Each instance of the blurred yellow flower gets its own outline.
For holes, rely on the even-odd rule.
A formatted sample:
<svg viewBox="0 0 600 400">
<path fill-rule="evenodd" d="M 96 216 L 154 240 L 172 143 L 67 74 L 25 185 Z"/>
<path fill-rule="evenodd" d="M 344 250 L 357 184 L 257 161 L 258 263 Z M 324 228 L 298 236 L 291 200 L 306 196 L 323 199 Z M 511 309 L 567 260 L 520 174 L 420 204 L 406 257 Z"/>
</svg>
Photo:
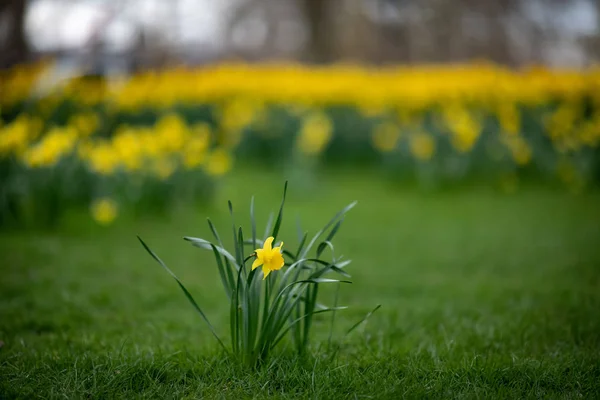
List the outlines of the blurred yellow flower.
<svg viewBox="0 0 600 400">
<path fill-rule="evenodd" d="M 405 134 L 413 158 L 430 161 L 438 151 L 438 132 L 448 133 L 439 142 L 445 153 L 448 142 L 456 152 L 468 153 L 481 144 L 490 162 L 501 162 L 511 156 L 516 165 L 527 165 L 546 151 L 533 128 L 523 137 L 521 117 L 526 115 L 529 122 L 539 117 L 555 151 L 566 158 L 600 146 L 600 68 L 581 71 L 534 69 L 515 71 L 487 64 L 475 63 L 457 68 L 446 66 L 402 66 L 377 68 L 337 65 L 322 68 L 291 64 L 274 66 L 228 63 L 204 68 L 175 68 L 137 73 L 115 81 L 74 78 L 68 81 L 63 91 L 46 92 L 32 103 L 41 117 L 50 119 L 55 109 L 66 100 L 78 103 L 77 113 L 68 118 L 68 126 L 52 129 L 41 136 L 42 120 L 23 114 L 0 126 L 0 157 L 16 159 L 32 168 L 54 165 L 73 151 L 96 174 L 109 175 L 119 171 L 141 180 L 148 176 L 167 179 L 180 168 L 193 169 L 201 167 L 212 177 L 222 176 L 232 168 L 232 157 L 248 126 L 266 141 L 286 133 L 291 120 L 300 119 L 300 127 L 295 138 L 295 148 L 300 154 L 315 155 L 325 151 L 335 133 L 345 140 L 350 132 L 336 132 L 333 121 L 325 111 L 331 106 L 347 107 L 368 116 L 391 116 L 395 120 L 379 123 L 369 134 L 373 147 L 382 152 L 393 152 Z M 0 73 L 0 105 L 4 111 L 33 94 L 40 70 L 23 66 Z M 161 117 L 151 126 L 120 126 L 110 133 L 109 129 L 118 116 L 137 111 L 152 110 Z M 195 107 L 200 104 L 209 106 L 211 117 L 217 118 L 215 131 L 205 123 L 190 124 L 173 106 Z M 111 119 L 100 137 L 101 114 Z M 500 130 L 487 122 L 496 117 Z M 88 105 L 99 104 L 103 114 Z M 564 178 L 577 183 L 579 178 Z M 486 138 L 481 137 L 485 126 Z"/>
<path fill-rule="evenodd" d="M 52 63 L 45 60 L 41 62 L 30 64 L 20 64 L 0 73 L 0 93 L 3 93 L 0 97 L 0 105 L 6 105 L 11 106 L 26 99 L 33 94 L 35 87 L 44 73 L 48 71 Z"/>
<path fill-rule="evenodd" d="M 451 106 L 446 109 L 445 114 L 446 122 L 452 133 L 452 144 L 459 152 L 467 152 L 472 149 L 480 135 L 481 127 L 479 123 L 467 110 L 457 106 Z"/>
<path fill-rule="evenodd" d="M 109 143 L 105 142 L 100 142 L 90 146 L 83 155 L 84 155 L 92 170 L 102 175 L 110 175 L 114 173 L 119 166 L 118 152 L 117 154 Z"/>
<path fill-rule="evenodd" d="M 72 127 L 55 127 L 48 132 L 39 143 L 30 148 L 23 154 L 22 159 L 26 165 L 33 168 L 40 167 L 51 166 L 57 163 L 63 155 L 70 153 L 74 149 L 77 138 L 77 133 Z"/>
<path fill-rule="evenodd" d="M 33 139 L 37 137 L 40 131 L 42 123 L 39 119 L 30 117 L 28 115 L 22 114 L 10 123 L 0 127 L 0 156 L 11 154 L 21 154 L 28 146 Z"/>
<path fill-rule="evenodd" d="M 392 151 L 396 148 L 398 141 L 400 137 L 400 131 L 398 126 L 390 122 L 378 124 L 372 132 L 372 137 L 371 135 L 372 142 L 375 148 L 383 152 L 388 152 Z"/>
<path fill-rule="evenodd" d="M 115 219 L 118 213 L 118 207 L 115 201 L 109 198 L 100 198 L 93 202 L 90 208 L 91 214 L 94 220 L 98 223 L 102 225 L 108 225 L 112 223 Z"/>
<path fill-rule="evenodd" d="M 112 140 L 111 146 L 121 166 L 130 171 L 135 171 L 139 170 L 143 167 L 146 157 L 141 137 L 137 130 L 133 128 L 122 127 L 116 133 Z"/>
<path fill-rule="evenodd" d="M 205 169 L 208 174 L 212 176 L 220 176 L 225 174 L 231 170 L 233 162 L 231 155 L 223 149 L 217 149 L 208 155 L 205 165 Z"/>
<path fill-rule="evenodd" d="M 234 131 L 243 128 L 251 123 L 263 107 L 258 101 L 244 98 L 235 98 L 225 103 L 225 104 L 221 111 L 221 126 L 226 131 Z"/>
<path fill-rule="evenodd" d="M 314 112 L 305 118 L 299 133 L 298 142 L 298 147 L 300 151 L 306 154 L 311 155 L 320 153 L 329 142 L 332 136 L 332 123 L 326 115 L 318 112 Z"/>
<path fill-rule="evenodd" d="M 97 114 L 93 112 L 83 113 L 77 114 L 71 117 L 69 121 L 69 125 L 73 126 L 78 132 L 81 137 L 86 137 L 90 135 L 95 132 L 98 127 L 99 123 L 99 118 Z"/>
<path fill-rule="evenodd" d="M 520 130 L 520 117 L 519 112 L 515 104 L 511 102 L 504 101 L 500 103 L 497 112 L 497 116 L 501 127 L 504 132 L 508 134 L 517 134 Z"/>
<path fill-rule="evenodd" d="M 169 178 L 176 170 L 176 163 L 172 159 L 166 158 L 161 158 L 154 160 L 153 171 L 157 177 L 161 179 L 161 180 L 165 180 Z"/>
<path fill-rule="evenodd" d="M 262 249 L 255 249 L 256 258 L 252 265 L 252 270 L 262 266 L 263 274 L 263 280 L 273 271 L 281 269 L 285 263 L 282 252 L 283 241 L 278 247 L 272 248 L 272 243 L 275 238 L 271 236 L 265 240 L 264 244 Z"/>
<path fill-rule="evenodd" d="M 583 144 L 590 147 L 596 147 L 600 141 L 600 115 L 597 115 L 594 119 L 581 125 L 580 129 L 578 131 L 578 135 L 581 142 Z"/>
<path fill-rule="evenodd" d="M 205 124 L 198 124 L 192 128 L 192 136 L 183 150 L 183 163 L 186 168 L 193 168 L 198 166 L 205 162 L 207 150 L 210 144 L 210 136 L 211 138 L 210 128 Z"/>
<path fill-rule="evenodd" d="M 233 100 L 226 102 L 221 111 L 220 122 L 221 131 L 222 136 L 220 142 L 224 147 L 231 148 L 237 146 L 242 139 L 243 129 L 251 124 L 261 113 L 264 106 L 256 99 L 252 100 L 244 98 L 234 98 Z"/>
<path fill-rule="evenodd" d="M 546 129 L 552 140 L 556 141 L 567 136 L 569 136 L 575 126 L 579 111 L 576 105 L 570 103 L 566 103 L 562 105 L 552 114 L 546 119 Z"/>
<path fill-rule="evenodd" d="M 435 151 L 435 142 L 433 138 L 429 135 L 425 133 L 416 133 L 411 136 L 410 143 L 410 149 L 413 155 L 420 160 L 426 161 L 431 159 Z"/>
<path fill-rule="evenodd" d="M 159 143 L 164 152 L 176 152 L 181 150 L 184 146 L 189 135 L 189 130 L 185 122 L 179 114 L 171 113 L 164 116 L 157 121 L 155 125 L 155 140 Z"/>
<path fill-rule="evenodd" d="M 530 162 L 532 157 L 532 153 L 531 149 L 526 141 L 522 137 L 518 136 L 511 136 L 505 135 L 501 138 L 504 143 L 510 150 L 513 158 L 516 163 L 521 166 L 526 165 Z"/>
</svg>

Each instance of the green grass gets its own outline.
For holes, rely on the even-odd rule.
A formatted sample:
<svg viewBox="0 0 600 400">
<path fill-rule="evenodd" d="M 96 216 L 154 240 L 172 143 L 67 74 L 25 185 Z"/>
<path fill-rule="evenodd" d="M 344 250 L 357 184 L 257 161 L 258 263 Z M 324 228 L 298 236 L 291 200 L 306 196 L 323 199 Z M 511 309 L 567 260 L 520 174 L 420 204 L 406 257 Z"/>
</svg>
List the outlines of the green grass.
<svg viewBox="0 0 600 400">
<path fill-rule="evenodd" d="M 392 187 L 367 175 L 327 174 L 317 185 L 300 187 L 292 180 L 281 238 L 289 249 L 297 245 L 295 218 L 299 214 L 307 230 L 314 232 L 338 210 L 354 199 L 360 202 L 349 214 L 336 239 L 336 250 L 355 261 L 348 268 L 354 284 L 341 287 L 340 303 L 351 307 L 336 314 L 336 338 L 378 303 L 383 307 L 364 325 L 328 350 L 329 316 L 318 317 L 311 355 L 300 360 L 287 348 L 257 373 L 237 366 L 220 351 L 208 329 L 190 307 L 174 281 L 145 252 L 134 235 L 139 234 L 182 279 L 223 336 L 227 335 L 228 308 L 211 255 L 181 240 L 184 235 L 210 237 L 205 218 L 210 215 L 224 237 L 230 230 L 226 201 L 229 197 L 240 214 L 238 221 L 246 222 L 251 194 L 255 194 L 259 222 L 278 207 L 283 180 L 279 175 L 247 172 L 225 180 L 220 201 L 213 208 L 177 210 L 171 217 L 123 220 L 108 229 L 93 225 L 86 216 L 75 215 L 54 232 L 5 232 L 0 235 L 0 317 L 0 398 L 199 398 L 263 398 L 270 397 L 301 398 L 495 397 L 594 398 L 600 391 L 600 195 L 593 193 L 577 196 L 531 186 L 510 197 L 481 186 L 436 194 Z M 332 290 L 322 300 L 331 304 Z"/>
</svg>

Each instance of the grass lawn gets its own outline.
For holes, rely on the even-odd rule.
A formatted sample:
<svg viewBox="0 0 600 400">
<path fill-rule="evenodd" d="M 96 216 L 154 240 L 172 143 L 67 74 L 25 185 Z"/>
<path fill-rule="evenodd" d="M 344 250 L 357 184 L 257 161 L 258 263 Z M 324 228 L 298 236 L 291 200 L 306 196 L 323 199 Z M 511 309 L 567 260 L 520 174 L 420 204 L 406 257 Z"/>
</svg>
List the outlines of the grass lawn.
<svg viewBox="0 0 600 400">
<path fill-rule="evenodd" d="M 340 303 L 351 307 L 337 314 L 334 339 L 379 303 L 383 306 L 367 323 L 327 351 L 330 315 L 324 314 L 317 321 L 311 356 L 299 360 L 289 350 L 257 373 L 238 367 L 220 352 L 208 329 L 193 311 L 174 281 L 144 251 L 134 235 L 139 234 L 187 285 L 223 336 L 227 337 L 228 308 L 211 254 L 181 240 L 186 235 L 210 238 L 205 218 L 210 215 L 223 237 L 231 231 L 225 199 L 231 198 L 240 215 L 238 222 L 245 222 L 251 193 L 256 195 L 258 220 L 265 222 L 267 213 L 278 208 L 283 178 L 276 175 L 247 172 L 227 178 L 215 207 L 178 210 L 171 216 L 134 220 L 123 218 L 107 229 L 96 226 L 83 215 L 73 215 L 56 231 L 0 233 L 0 341 L 0 398 L 137 398 L 228 398 L 269 397 L 302 398 L 495 397 L 592 398 L 600 395 L 600 195 L 595 193 L 576 196 L 533 186 L 505 196 L 487 188 L 476 187 L 437 194 L 420 194 L 414 190 L 393 187 L 365 176 L 325 174 L 318 189 L 291 187 L 282 237 L 289 249 L 297 245 L 295 217 L 301 215 L 305 230 L 315 233 L 337 210 L 356 199 L 359 205 L 350 212 L 335 240 L 336 250 L 354 260 L 348 268 L 354 284 L 341 287 Z M 330 305 L 331 290 L 320 300 Z"/>
</svg>

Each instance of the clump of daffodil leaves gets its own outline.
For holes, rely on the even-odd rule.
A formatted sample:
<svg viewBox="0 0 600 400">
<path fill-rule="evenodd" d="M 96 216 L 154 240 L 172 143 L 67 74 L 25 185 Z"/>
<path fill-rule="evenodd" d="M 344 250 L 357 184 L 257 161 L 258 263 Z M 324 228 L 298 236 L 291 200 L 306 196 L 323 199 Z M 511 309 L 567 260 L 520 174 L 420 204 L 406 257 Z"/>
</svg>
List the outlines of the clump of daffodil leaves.
<svg viewBox="0 0 600 400">
<path fill-rule="evenodd" d="M 245 239 L 241 228 L 233 224 L 234 253 L 227 251 L 215 227 L 208 218 L 208 224 L 215 239 L 214 243 L 204 239 L 189 237 L 183 238 L 196 247 L 212 251 L 223 286 L 230 303 L 230 325 L 231 349 L 226 346 L 196 301 L 177 277 L 149 247 L 138 237 L 145 249 L 176 281 L 193 307 L 206 323 L 220 345 L 243 363 L 255 367 L 264 363 L 275 347 L 287 336 L 299 354 L 305 354 L 309 343 L 313 316 L 318 313 L 331 312 L 347 308 L 337 306 L 337 291 L 334 305 L 328 308 L 317 301 L 320 284 L 352 283 L 350 281 L 324 277 L 330 272 L 345 278 L 351 277 L 344 269 L 351 261 L 334 256 L 332 240 L 339 229 L 346 213 L 355 206 L 356 202 L 351 203 L 340 211 L 319 231 L 307 242 L 308 233 L 299 234 L 299 245 L 295 252 L 283 250 L 283 242 L 276 242 L 283 219 L 283 212 L 287 189 L 286 181 L 281 205 L 274 226 L 272 213 L 267 223 L 263 241 L 257 237 L 253 197 L 250 205 L 251 239 Z M 348 330 L 346 335 L 368 318 L 378 306 Z M 332 260 L 324 260 L 325 249 L 330 250 Z M 229 201 L 229 209 L 233 221 L 233 207 Z M 245 264 L 252 260 L 251 269 Z M 326 237 L 318 242 L 326 232 Z M 279 244 L 273 248 L 273 242 Z M 315 256 L 310 256 L 311 250 Z"/>
</svg>

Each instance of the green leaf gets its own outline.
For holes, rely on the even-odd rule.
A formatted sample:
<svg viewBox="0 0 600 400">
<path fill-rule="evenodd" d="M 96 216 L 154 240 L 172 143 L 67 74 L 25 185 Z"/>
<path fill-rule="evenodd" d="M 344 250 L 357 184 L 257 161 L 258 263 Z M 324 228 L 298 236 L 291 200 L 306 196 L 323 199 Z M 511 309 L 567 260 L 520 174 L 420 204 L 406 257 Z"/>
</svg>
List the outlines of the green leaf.
<svg viewBox="0 0 600 400">
<path fill-rule="evenodd" d="M 228 205 L 232 221 L 233 242 L 235 249 L 235 259 L 237 264 L 242 268 L 243 261 L 243 257 L 241 252 L 243 249 L 243 240 L 241 244 L 238 241 L 238 236 L 236 230 L 234 215 L 233 211 L 232 202 L 228 200 Z"/>
<path fill-rule="evenodd" d="M 349 281 L 342 281 L 335 279 L 306 279 L 290 283 L 278 292 L 277 295 L 269 312 L 269 316 L 266 324 L 265 325 L 265 332 L 272 337 L 276 335 L 281 326 L 285 323 L 293 308 L 300 298 L 300 296 L 296 296 L 290 291 L 296 289 L 294 287 L 299 285 L 311 283 L 315 284 L 322 283 L 353 283 Z M 289 300 L 284 301 L 285 305 L 282 309 L 279 308 L 280 304 L 289 289 L 290 293 L 287 296 Z"/>
<path fill-rule="evenodd" d="M 326 240 L 326 241 L 320 243 L 317 248 L 317 258 L 320 257 L 320 256 L 325 248 L 329 247 L 333 257 L 334 253 L 334 247 L 332 243 L 330 241 Z"/>
<path fill-rule="evenodd" d="M 286 327 L 277 338 L 277 339 L 273 341 L 272 347 L 278 344 L 283 338 L 288 331 L 298 323 L 304 319 L 315 314 L 346 309 L 349 307 L 343 306 L 339 307 L 335 307 L 313 311 L 298 318 L 291 322 L 289 326 Z"/>
<path fill-rule="evenodd" d="M 256 236 L 257 238 L 256 231 L 256 225 L 254 211 L 254 196 L 251 197 L 250 210 L 251 227 L 252 241 L 252 245 L 256 247 Z"/>
<path fill-rule="evenodd" d="M 317 259 L 321 254 L 324 249 L 324 247 L 320 246 L 324 243 L 329 243 L 333 254 L 333 246 L 331 242 L 333 238 L 339 229 L 344 219 L 343 216 L 341 218 L 335 225 L 332 229 L 327 237 L 324 242 L 323 242 L 318 246 L 317 253 Z"/>
<path fill-rule="evenodd" d="M 308 233 L 306 232 L 305 232 L 300 241 L 300 243 L 294 259 L 298 259 L 306 242 L 307 237 Z"/>
<path fill-rule="evenodd" d="M 275 215 L 271 212 L 269 215 L 266 226 L 264 235 L 264 238 L 267 238 L 270 234 L 274 216 Z"/>
<path fill-rule="evenodd" d="M 251 336 L 250 329 L 250 316 L 251 308 L 250 310 L 249 287 L 250 283 L 247 279 L 246 285 L 242 285 L 241 289 L 242 293 L 241 297 L 242 315 L 242 347 L 245 354 L 247 356 L 250 350 L 250 340 Z M 238 231 L 237 244 L 240 259 L 241 259 L 240 265 L 241 265 L 240 271 L 245 271 L 245 264 L 243 249 L 243 236 L 242 227 L 239 227 Z M 245 272 L 242 273 L 244 276 Z"/>
<path fill-rule="evenodd" d="M 223 285 L 226 291 L 228 298 L 231 299 L 231 295 L 233 288 L 234 282 L 230 281 L 231 274 L 226 272 L 222 261 L 221 256 L 216 247 L 211 243 L 211 247 L 213 251 L 215 258 L 216 259 L 220 277 Z"/>
<path fill-rule="evenodd" d="M 333 331 L 335 322 L 335 318 L 336 314 L 335 309 L 332 313 L 330 324 L 330 330 L 328 338 L 328 342 L 327 346 L 328 350 L 331 348 L 331 344 L 333 335 Z M 339 283 L 336 287 L 336 291 L 335 292 L 333 308 L 339 307 L 338 306 L 340 284 Z M 320 304 L 316 304 L 317 308 Z"/>
<path fill-rule="evenodd" d="M 352 276 L 340 268 L 334 265 L 332 265 L 331 268 L 331 270 L 336 272 L 345 277 L 349 278 Z"/>
<path fill-rule="evenodd" d="M 145 249 L 175 280 L 184 293 L 186 297 L 205 322 L 206 322 L 213 335 L 224 349 L 227 350 L 225 346 L 221 340 L 218 336 L 214 328 L 204 313 L 193 298 L 189 292 L 177 277 L 166 265 L 145 243 L 139 236 L 136 236 Z"/>
<path fill-rule="evenodd" d="M 295 255 L 290 252 L 289 250 L 283 249 L 282 252 L 282 254 L 288 257 L 293 260 L 295 259 Z"/>
<path fill-rule="evenodd" d="M 204 239 L 192 237 L 187 237 L 187 236 L 183 239 L 189 242 L 196 247 L 208 250 L 212 250 L 212 243 Z M 227 259 L 235 265 L 236 270 L 240 268 L 235 258 L 226 250 L 220 246 L 215 246 L 220 254 L 221 254 Z"/>
<path fill-rule="evenodd" d="M 224 247 L 222 242 L 215 227 L 210 219 L 211 218 L 207 218 L 207 221 L 213 235 L 217 241 L 217 242 L 220 247 Z"/>
<path fill-rule="evenodd" d="M 357 204 L 357 201 L 354 201 L 336 214 L 321 230 L 317 232 L 306 247 L 301 254 L 299 258 L 304 258 L 308 252 L 312 247 L 315 243 L 318 238 L 332 225 L 341 217 L 344 215 Z"/>
<path fill-rule="evenodd" d="M 289 181 L 285 181 L 283 196 L 282 200 L 277 218 L 272 232 L 272 236 L 276 239 L 279 232 L 283 217 L 283 211 L 285 203 L 287 190 L 288 182 Z"/>
<path fill-rule="evenodd" d="M 325 278 L 311 278 L 313 279 L 309 279 L 305 280 L 305 282 L 316 283 L 333 283 L 337 282 L 342 283 L 347 283 L 351 284 L 353 282 L 345 280 L 341 280 Z"/>
<path fill-rule="evenodd" d="M 351 332 L 361 324 L 364 322 L 375 312 L 381 307 L 381 304 L 380 304 L 375 307 L 375 308 L 365 315 L 365 317 L 358 322 L 349 329 L 344 336 L 344 337 L 351 333 Z"/>
<path fill-rule="evenodd" d="M 234 278 L 233 273 L 231 270 L 231 265 L 230 261 L 232 261 L 237 271 L 238 266 L 236 265 L 235 260 L 233 256 L 227 257 L 227 253 L 224 248 L 223 244 L 217 231 L 210 218 L 207 218 L 208 225 L 212 232 L 219 246 L 216 250 L 225 257 L 225 269 L 227 276 L 228 282 L 230 282 L 230 293 L 233 289 L 234 283 Z M 212 243 L 207 243 L 212 247 L 213 247 Z M 196 247 L 201 247 L 200 245 Z"/>
<path fill-rule="evenodd" d="M 299 274 L 299 269 L 306 263 L 312 262 L 326 266 L 322 270 L 318 270 L 311 275 L 311 278 L 318 278 L 325 273 L 330 270 L 335 271 L 346 277 L 350 277 L 351 276 L 340 268 L 342 268 L 347 265 L 352 261 L 350 260 L 346 260 L 342 262 L 335 264 L 319 259 L 313 258 L 307 259 L 301 259 L 296 261 L 289 266 L 283 275 L 279 286 L 280 290 L 287 284 L 288 278 L 295 270 L 297 272 L 293 281 L 296 281 Z"/>
<path fill-rule="evenodd" d="M 303 235 L 303 231 L 302 229 L 300 216 L 298 215 L 296 220 L 296 224 L 297 230 L 298 240 L 302 240 Z"/>
</svg>

